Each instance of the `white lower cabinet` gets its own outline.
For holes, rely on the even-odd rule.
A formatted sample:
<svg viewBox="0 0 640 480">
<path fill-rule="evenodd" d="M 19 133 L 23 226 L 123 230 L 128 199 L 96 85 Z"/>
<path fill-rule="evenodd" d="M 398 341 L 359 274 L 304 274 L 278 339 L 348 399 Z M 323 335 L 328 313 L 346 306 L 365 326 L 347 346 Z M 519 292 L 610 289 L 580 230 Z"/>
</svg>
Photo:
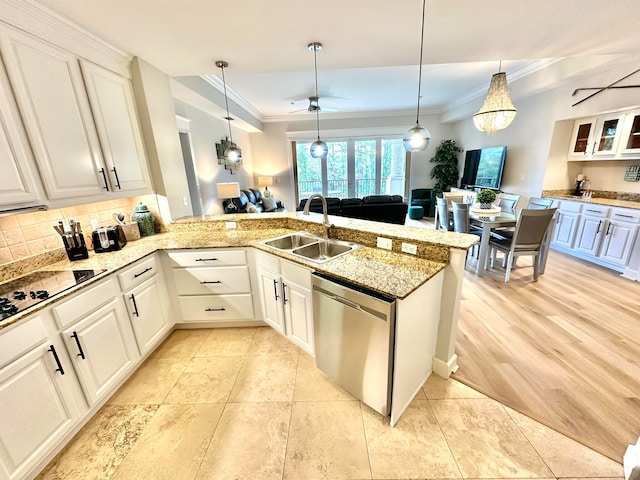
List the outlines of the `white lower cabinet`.
<svg viewBox="0 0 640 480">
<path fill-rule="evenodd" d="M 135 366 L 140 356 L 136 346 L 130 322 L 119 298 L 119 293 L 115 280 L 111 278 L 52 309 L 62 330 L 61 334 L 88 403 L 92 405 L 109 395 L 129 374 Z"/>
<path fill-rule="evenodd" d="M 167 293 L 163 278 L 159 271 L 158 260 L 154 254 L 137 262 L 118 275 L 129 317 L 140 353 L 144 356 L 162 341 L 172 325 L 168 317 L 169 310 Z"/>
<path fill-rule="evenodd" d="M 0 403 L 1 407 L 0 424 L 0 478 L 15 480 L 35 476 L 40 461 L 52 452 L 80 421 L 88 410 L 72 366 L 54 327 L 52 318 L 47 312 L 25 319 L 19 324 L 0 335 Z"/>
<path fill-rule="evenodd" d="M 188 324 L 207 324 L 217 326 L 256 324 L 255 317 L 250 272 L 247 259 L 247 252 L 243 249 L 207 249 L 205 250 L 192 250 L 170 251 L 168 255 L 172 271 L 171 280 L 176 293 L 183 323 Z"/>
<path fill-rule="evenodd" d="M 313 313 L 311 283 L 311 273 L 309 269 L 267 253 L 261 251 L 256 253 L 256 267 L 259 280 L 260 299 L 264 321 L 312 356 L 314 356 L 313 321 Z"/>
<path fill-rule="evenodd" d="M 640 248 L 640 243 L 636 241 L 640 227 L 640 210 L 605 206 L 596 204 L 567 201 L 562 201 L 558 214 L 558 219 L 554 231 L 552 246 L 559 250 L 612 269 L 623 272 L 627 266 L 635 248 Z"/>
</svg>

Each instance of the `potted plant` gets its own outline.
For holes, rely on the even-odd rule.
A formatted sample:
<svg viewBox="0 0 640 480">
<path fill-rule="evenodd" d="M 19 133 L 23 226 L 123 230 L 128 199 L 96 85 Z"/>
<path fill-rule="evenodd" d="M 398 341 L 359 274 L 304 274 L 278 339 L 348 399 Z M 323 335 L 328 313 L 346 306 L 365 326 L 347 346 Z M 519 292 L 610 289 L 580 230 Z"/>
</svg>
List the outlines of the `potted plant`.
<svg viewBox="0 0 640 480">
<path fill-rule="evenodd" d="M 429 161 L 436 164 L 432 169 L 429 177 L 437 179 L 434 188 L 437 194 L 441 194 L 444 191 L 448 191 L 453 186 L 457 186 L 459 172 L 458 167 L 458 153 L 463 151 L 454 140 L 448 139 L 441 142 L 436 149 L 435 156 Z"/>
<path fill-rule="evenodd" d="M 481 209 L 488 209 L 492 208 L 492 204 L 496 199 L 496 194 L 493 190 L 487 189 L 483 189 L 477 193 L 476 198 L 477 203 L 479 203 Z"/>
</svg>

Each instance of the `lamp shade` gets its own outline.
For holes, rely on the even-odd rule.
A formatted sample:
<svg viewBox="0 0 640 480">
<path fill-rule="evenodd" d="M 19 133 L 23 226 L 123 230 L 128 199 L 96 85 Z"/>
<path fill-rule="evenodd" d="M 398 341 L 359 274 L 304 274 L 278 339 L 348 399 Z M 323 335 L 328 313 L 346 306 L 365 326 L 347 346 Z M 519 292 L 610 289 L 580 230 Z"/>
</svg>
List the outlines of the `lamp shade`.
<svg viewBox="0 0 640 480">
<path fill-rule="evenodd" d="M 230 182 L 226 183 L 216 183 L 217 194 L 219 198 L 236 198 L 240 196 L 240 187 L 238 182 Z"/>
<path fill-rule="evenodd" d="M 273 184 L 273 177 L 269 176 L 259 176 L 258 179 L 258 185 L 261 187 L 266 186 L 264 187 L 272 186 Z"/>
<path fill-rule="evenodd" d="M 429 143 L 431 136 L 429 131 L 422 127 L 418 123 L 406 132 L 403 138 L 403 143 L 406 151 L 411 152 L 424 151 L 427 147 Z"/>
<path fill-rule="evenodd" d="M 500 72 L 493 75 L 491 81 L 487 96 L 481 108 L 473 117 L 474 123 L 477 129 L 492 134 L 499 130 L 503 129 L 510 125 L 516 115 L 517 111 L 510 98 L 506 76 L 505 72 Z"/>
<path fill-rule="evenodd" d="M 310 153 L 313 158 L 323 158 L 327 156 L 328 152 L 328 148 L 327 144 L 318 138 L 319 139 L 312 143 L 310 149 Z"/>
</svg>

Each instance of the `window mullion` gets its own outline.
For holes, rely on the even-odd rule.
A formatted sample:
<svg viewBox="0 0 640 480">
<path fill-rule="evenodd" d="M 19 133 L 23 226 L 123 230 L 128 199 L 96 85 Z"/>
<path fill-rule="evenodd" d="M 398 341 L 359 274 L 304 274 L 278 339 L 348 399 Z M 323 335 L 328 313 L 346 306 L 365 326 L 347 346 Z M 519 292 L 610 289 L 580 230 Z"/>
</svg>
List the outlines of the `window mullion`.
<svg viewBox="0 0 640 480">
<path fill-rule="evenodd" d="M 381 194 L 381 186 L 382 168 L 381 143 L 381 139 L 377 137 L 376 142 L 376 151 L 375 156 L 376 160 L 375 173 L 375 194 Z"/>
<path fill-rule="evenodd" d="M 356 174 L 355 171 L 355 140 L 350 138 L 347 142 L 347 171 L 348 191 L 348 195 L 351 199 L 356 196 L 355 187 L 356 184 L 355 179 Z"/>
</svg>

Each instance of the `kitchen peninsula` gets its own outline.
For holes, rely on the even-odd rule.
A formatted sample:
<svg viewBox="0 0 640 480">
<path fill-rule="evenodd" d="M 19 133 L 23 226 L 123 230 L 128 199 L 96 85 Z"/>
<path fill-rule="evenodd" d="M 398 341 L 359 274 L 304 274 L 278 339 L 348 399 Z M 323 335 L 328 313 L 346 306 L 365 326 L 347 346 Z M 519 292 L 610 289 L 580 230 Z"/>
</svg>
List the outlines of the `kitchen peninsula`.
<svg viewBox="0 0 640 480">
<path fill-rule="evenodd" d="M 432 371 L 446 378 L 456 367 L 455 345 L 458 311 L 466 250 L 477 240 L 473 236 L 336 217 L 331 217 L 330 237 L 363 245 L 351 253 L 319 264 L 285 252 L 276 253 L 262 242 L 268 239 L 303 230 L 318 235 L 322 230 L 322 216 L 281 213 L 230 215 L 181 219 L 167 226 L 167 232 L 131 242 L 119 251 L 90 255 L 89 259 L 72 262 L 49 253 L 49 264 L 30 261 L 41 270 L 106 269 L 105 273 L 0 322 L 0 346 L 17 345 L 3 350 L 0 363 L 10 377 L 0 379 L 4 385 L 34 362 L 51 385 L 58 384 L 58 388 L 44 388 L 38 406 L 52 395 L 67 407 L 46 418 L 38 414 L 34 418 L 49 428 L 36 428 L 39 438 L 18 428 L 18 423 L 35 413 L 25 411 L 34 401 L 25 401 L 11 407 L 15 421 L 1 434 L 6 445 L 11 437 L 25 437 L 23 444 L 29 444 L 34 456 L 21 451 L 14 452 L 13 465 L 0 465 L 17 478 L 23 478 L 43 467 L 109 398 L 174 328 L 206 327 L 210 315 L 222 314 L 223 323 L 212 322 L 218 326 L 268 323 L 262 296 L 263 291 L 257 272 L 267 267 L 258 260 L 263 255 L 282 266 L 281 274 L 287 285 L 286 295 L 291 299 L 305 288 L 294 291 L 294 280 L 304 283 L 300 273 L 322 272 L 395 298 L 397 303 L 391 421 L 395 422 Z M 200 265 L 209 260 L 229 261 L 233 266 L 222 267 L 226 273 L 249 271 L 251 291 L 247 293 L 209 296 L 241 299 L 241 308 L 254 305 L 238 324 L 223 316 L 233 311 L 233 306 L 222 312 L 208 312 L 206 318 L 191 315 L 190 303 L 208 296 L 185 294 L 185 273 L 200 281 L 202 272 L 222 269 Z M 92 358 L 110 365 L 119 360 L 101 384 L 96 385 L 83 360 L 92 356 L 91 347 L 99 353 Z M 17 262 L 2 267 L 2 280 L 18 277 L 37 269 L 28 267 L 29 262 Z M 375 248 L 378 234 L 392 240 L 392 251 Z M 416 256 L 400 253 L 402 242 L 416 244 Z M 109 324 L 113 325 L 108 335 L 91 336 L 94 328 L 100 330 Z M 291 335 L 287 329 L 284 335 L 299 346 L 300 335 Z M 16 399 L 30 389 L 14 391 L 11 398 Z M 291 318 L 284 312 L 285 320 L 291 325 Z M 68 373 L 62 377 L 56 367 Z"/>
</svg>

